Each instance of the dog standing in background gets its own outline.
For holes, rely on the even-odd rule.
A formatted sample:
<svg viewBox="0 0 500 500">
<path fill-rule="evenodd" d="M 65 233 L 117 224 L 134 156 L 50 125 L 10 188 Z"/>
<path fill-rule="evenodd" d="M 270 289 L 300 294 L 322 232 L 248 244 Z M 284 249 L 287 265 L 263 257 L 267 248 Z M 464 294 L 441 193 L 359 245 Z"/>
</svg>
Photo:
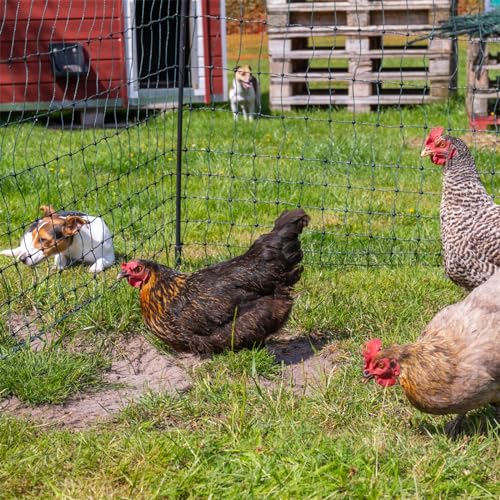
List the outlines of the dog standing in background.
<svg viewBox="0 0 500 500">
<path fill-rule="evenodd" d="M 260 90 L 258 80 L 252 74 L 252 69 L 248 64 L 241 66 L 237 66 L 234 72 L 234 78 L 232 87 L 229 93 L 229 98 L 232 112 L 235 120 L 237 120 L 240 110 L 245 120 L 253 120 L 254 115 L 259 112 L 261 107 L 260 98 Z"/>
</svg>

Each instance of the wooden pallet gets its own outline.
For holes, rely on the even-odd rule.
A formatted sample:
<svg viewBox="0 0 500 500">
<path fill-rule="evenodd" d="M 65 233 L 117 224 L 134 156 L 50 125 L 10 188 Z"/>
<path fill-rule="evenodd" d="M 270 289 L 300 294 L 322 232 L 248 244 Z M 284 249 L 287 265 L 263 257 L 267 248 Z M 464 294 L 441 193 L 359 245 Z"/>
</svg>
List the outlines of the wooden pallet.
<svg viewBox="0 0 500 500">
<path fill-rule="evenodd" d="M 500 44 L 494 50 L 491 44 L 500 42 L 500 38 L 490 38 L 486 40 L 473 39 L 469 43 L 467 58 L 467 76 L 466 107 L 471 128 L 478 130 L 486 130 L 488 126 L 500 124 Z"/>
<path fill-rule="evenodd" d="M 445 98 L 449 94 L 453 48 L 451 40 L 432 40 L 411 45 L 404 42 L 431 30 L 440 21 L 447 19 L 450 14 L 450 0 L 413 0 L 411 11 L 406 0 L 375 0 L 298 2 L 282 0 L 267 0 L 270 67 L 271 76 L 270 101 L 272 109 L 289 110 L 292 106 L 311 105 L 346 105 L 354 111 L 367 111 L 380 104 L 418 104 Z"/>
</svg>

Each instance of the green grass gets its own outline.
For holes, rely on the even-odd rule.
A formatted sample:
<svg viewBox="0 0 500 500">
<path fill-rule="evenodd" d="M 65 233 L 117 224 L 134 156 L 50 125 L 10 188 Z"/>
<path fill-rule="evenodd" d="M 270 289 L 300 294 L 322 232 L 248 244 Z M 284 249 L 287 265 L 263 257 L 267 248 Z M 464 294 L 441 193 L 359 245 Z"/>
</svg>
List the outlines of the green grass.
<svg viewBox="0 0 500 500">
<path fill-rule="evenodd" d="M 273 379 L 280 371 L 280 367 L 276 362 L 273 356 L 265 349 L 245 349 L 239 352 L 228 352 L 218 355 L 214 355 L 210 361 L 204 365 L 202 371 L 208 373 L 219 371 L 224 379 L 242 375 L 255 378 L 260 376 Z"/>
<path fill-rule="evenodd" d="M 411 342 L 439 309 L 462 298 L 462 291 L 445 278 L 441 266 L 438 216 L 442 171 L 418 155 L 429 126 L 444 125 L 461 134 L 467 127 L 463 95 L 439 104 L 401 109 L 387 108 L 354 117 L 347 110 L 306 108 L 285 114 L 273 113 L 253 123 L 233 122 L 227 103 L 214 108 L 195 106 L 185 115 L 182 211 L 183 269 L 189 270 L 239 253 L 270 226 L 281 210 L 301 205 L 312 215 L 311 225 L 302 237 L 306 267 L 286 333 L 292 335 L 322 334 L 338 355 L 339 364 L 307 397 L 294 394 L 281 376 L 282 368 L 265 349 L 218 355 L 195 371 L 193 387 L 184 394 L 150 394 L 124 411 L 114 422 L 81 431 L 61 430 L 0 415 L 0 497 L 115 497 L 154 498 L 223 497 L 315 498 L 460 497 L 496 498 L 500 495 L 499 438 L 488 410 L 476 412 L 468 421 L 465 435 L 453 443 L 442 434 L 446 418 L 423 415 L 409 405 L 399 388 L 386 389 L 361 383 L 361 344 L 375 335 L 387 342 Z M 42 203 L 102 214 L 112 230 L 119 258 L 146 257 L 173 264 L 176 113 L 155 114 L 132 128 L 69 132 L 31 122 L 0 128 L 0 247 L 14 246 Z M 2 257 L 0 277 L 0 354 L 10 354 L 20 317 L 30 321 L 30 330 L 47 331 L 64 341 L 83 336 L 97 345 L 130 334 L 145 334 L 135 289 L 115 281 L 117 266 L 94 278 L 81 266 L 57 274 L 46 263 L 33 270 Z M 0 387 L 3 397 L 12 394 L 33 404 L 58 403 L 84 390 L 98 387 L 109 359 L 60 349 L 32 353 L 24 349 L 0 362 Z M 488 191 L 499 192 L 496 152 L 480 147 L 473 150 Z M 243 60 L 263 72 L 264 103 L 267 99 L 268 59 L 255 60 L 256 47 L 243 46 Z"/>
<path fill-rule="evenodd" d="M 114 422 L 82 431 L 50 429 L 0 416 L 0 480 L 6 497 L 174 497 L 246 497 L 295 498 L 332 496 L 377 498 L 395 496 L 496 498 L 499 493 L 499 437 L 489 409 L 470 414 L 464 435 L 454 442 L 444 437 L 444 425 L 448 418 L 425 415 L 412 408 L 398 387 L 385 390 L 374 384 L 362 384 L 360 344 L 371 336 L 381 336 L 386 343 L 412 341 L 437 310 L 461 298 L 463 292 L 444 277 L 440 268 L 405 267 L 395 268 L 307 269 L 298 287 L 298 300 L 287 328 L 288 334 L 323 333 L 339 357 L 337 367 L 320 380 L 316 390 L 303 397 L 292 392 L 288 382 L 280 378 L 281 369 L 265 349 L 220 354 L 196 370 L 191 390 L 180 394 L 149 394 L 122 412 Z M 46 383 L 43 377 L 37 377 L 38 384 Z"/>
<path fill-rule="evenodd" d="M 47 403 L 52 404 L 60 404 L 66 401 L 70 395 L 82 391 L 102 386 L 101 371 L 106 365 L 104 358 L 95 354 L 72 353 L 54 348 L 36 352 L 23 348 L 0 362 L 0 397 L 16 396 L 24 402 L 36 405 Z"/>
</svg>

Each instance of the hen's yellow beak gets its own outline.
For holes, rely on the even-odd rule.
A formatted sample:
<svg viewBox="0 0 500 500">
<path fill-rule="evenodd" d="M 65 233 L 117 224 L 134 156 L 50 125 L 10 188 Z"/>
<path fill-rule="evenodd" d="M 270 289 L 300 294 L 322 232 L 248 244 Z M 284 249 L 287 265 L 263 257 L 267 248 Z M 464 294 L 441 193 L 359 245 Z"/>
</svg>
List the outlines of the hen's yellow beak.
<svg viewBox="0 0 500 500">
<path fill-rule="evenodd" d="M 421 151 L 421 152 L 420 156 L 423 157 L 429 156 L 433 153 L 431 149 L 425 148 Z"/>
</svg>

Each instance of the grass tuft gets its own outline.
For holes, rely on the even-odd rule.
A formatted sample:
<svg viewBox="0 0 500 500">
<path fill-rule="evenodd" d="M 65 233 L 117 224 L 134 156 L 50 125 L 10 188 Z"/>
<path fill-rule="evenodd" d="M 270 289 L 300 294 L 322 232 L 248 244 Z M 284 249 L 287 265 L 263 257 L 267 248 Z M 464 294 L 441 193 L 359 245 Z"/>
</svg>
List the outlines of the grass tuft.
<svg viewBox="0 0 500 500">
<path fill-rule="evenodd" d="M 60 404 L 67 400 L 74 393 L 92 388 L 96 388 L 102 385 L 101 371 L 106 367 L 106 362 L 100 355 L 91 354 L 70 353 L 59 349 L 49 349 L 38 352 L 34 352 L 28 349 L 23 349 L 1 361 L 0 362 L 0 393 L 6 396 L 16 396 L 22 401 L 36 405 L 47 403 L 52 404 Z"/>
<path fill-rule="evenodd" d="M 262 377 L 272 379 L 280 372 L 280 365 L 277 364 L 273 355 L 266 348 L 254 348 L 252 349 L 244 349 L 238 352 L 228 351 L 214 356 L 208 363 L 204 364 L 201 370 L 207 373 L 217 373 L 221 376 L 231 377 L 244 375 L 251 378 Z"/>
</svg>

